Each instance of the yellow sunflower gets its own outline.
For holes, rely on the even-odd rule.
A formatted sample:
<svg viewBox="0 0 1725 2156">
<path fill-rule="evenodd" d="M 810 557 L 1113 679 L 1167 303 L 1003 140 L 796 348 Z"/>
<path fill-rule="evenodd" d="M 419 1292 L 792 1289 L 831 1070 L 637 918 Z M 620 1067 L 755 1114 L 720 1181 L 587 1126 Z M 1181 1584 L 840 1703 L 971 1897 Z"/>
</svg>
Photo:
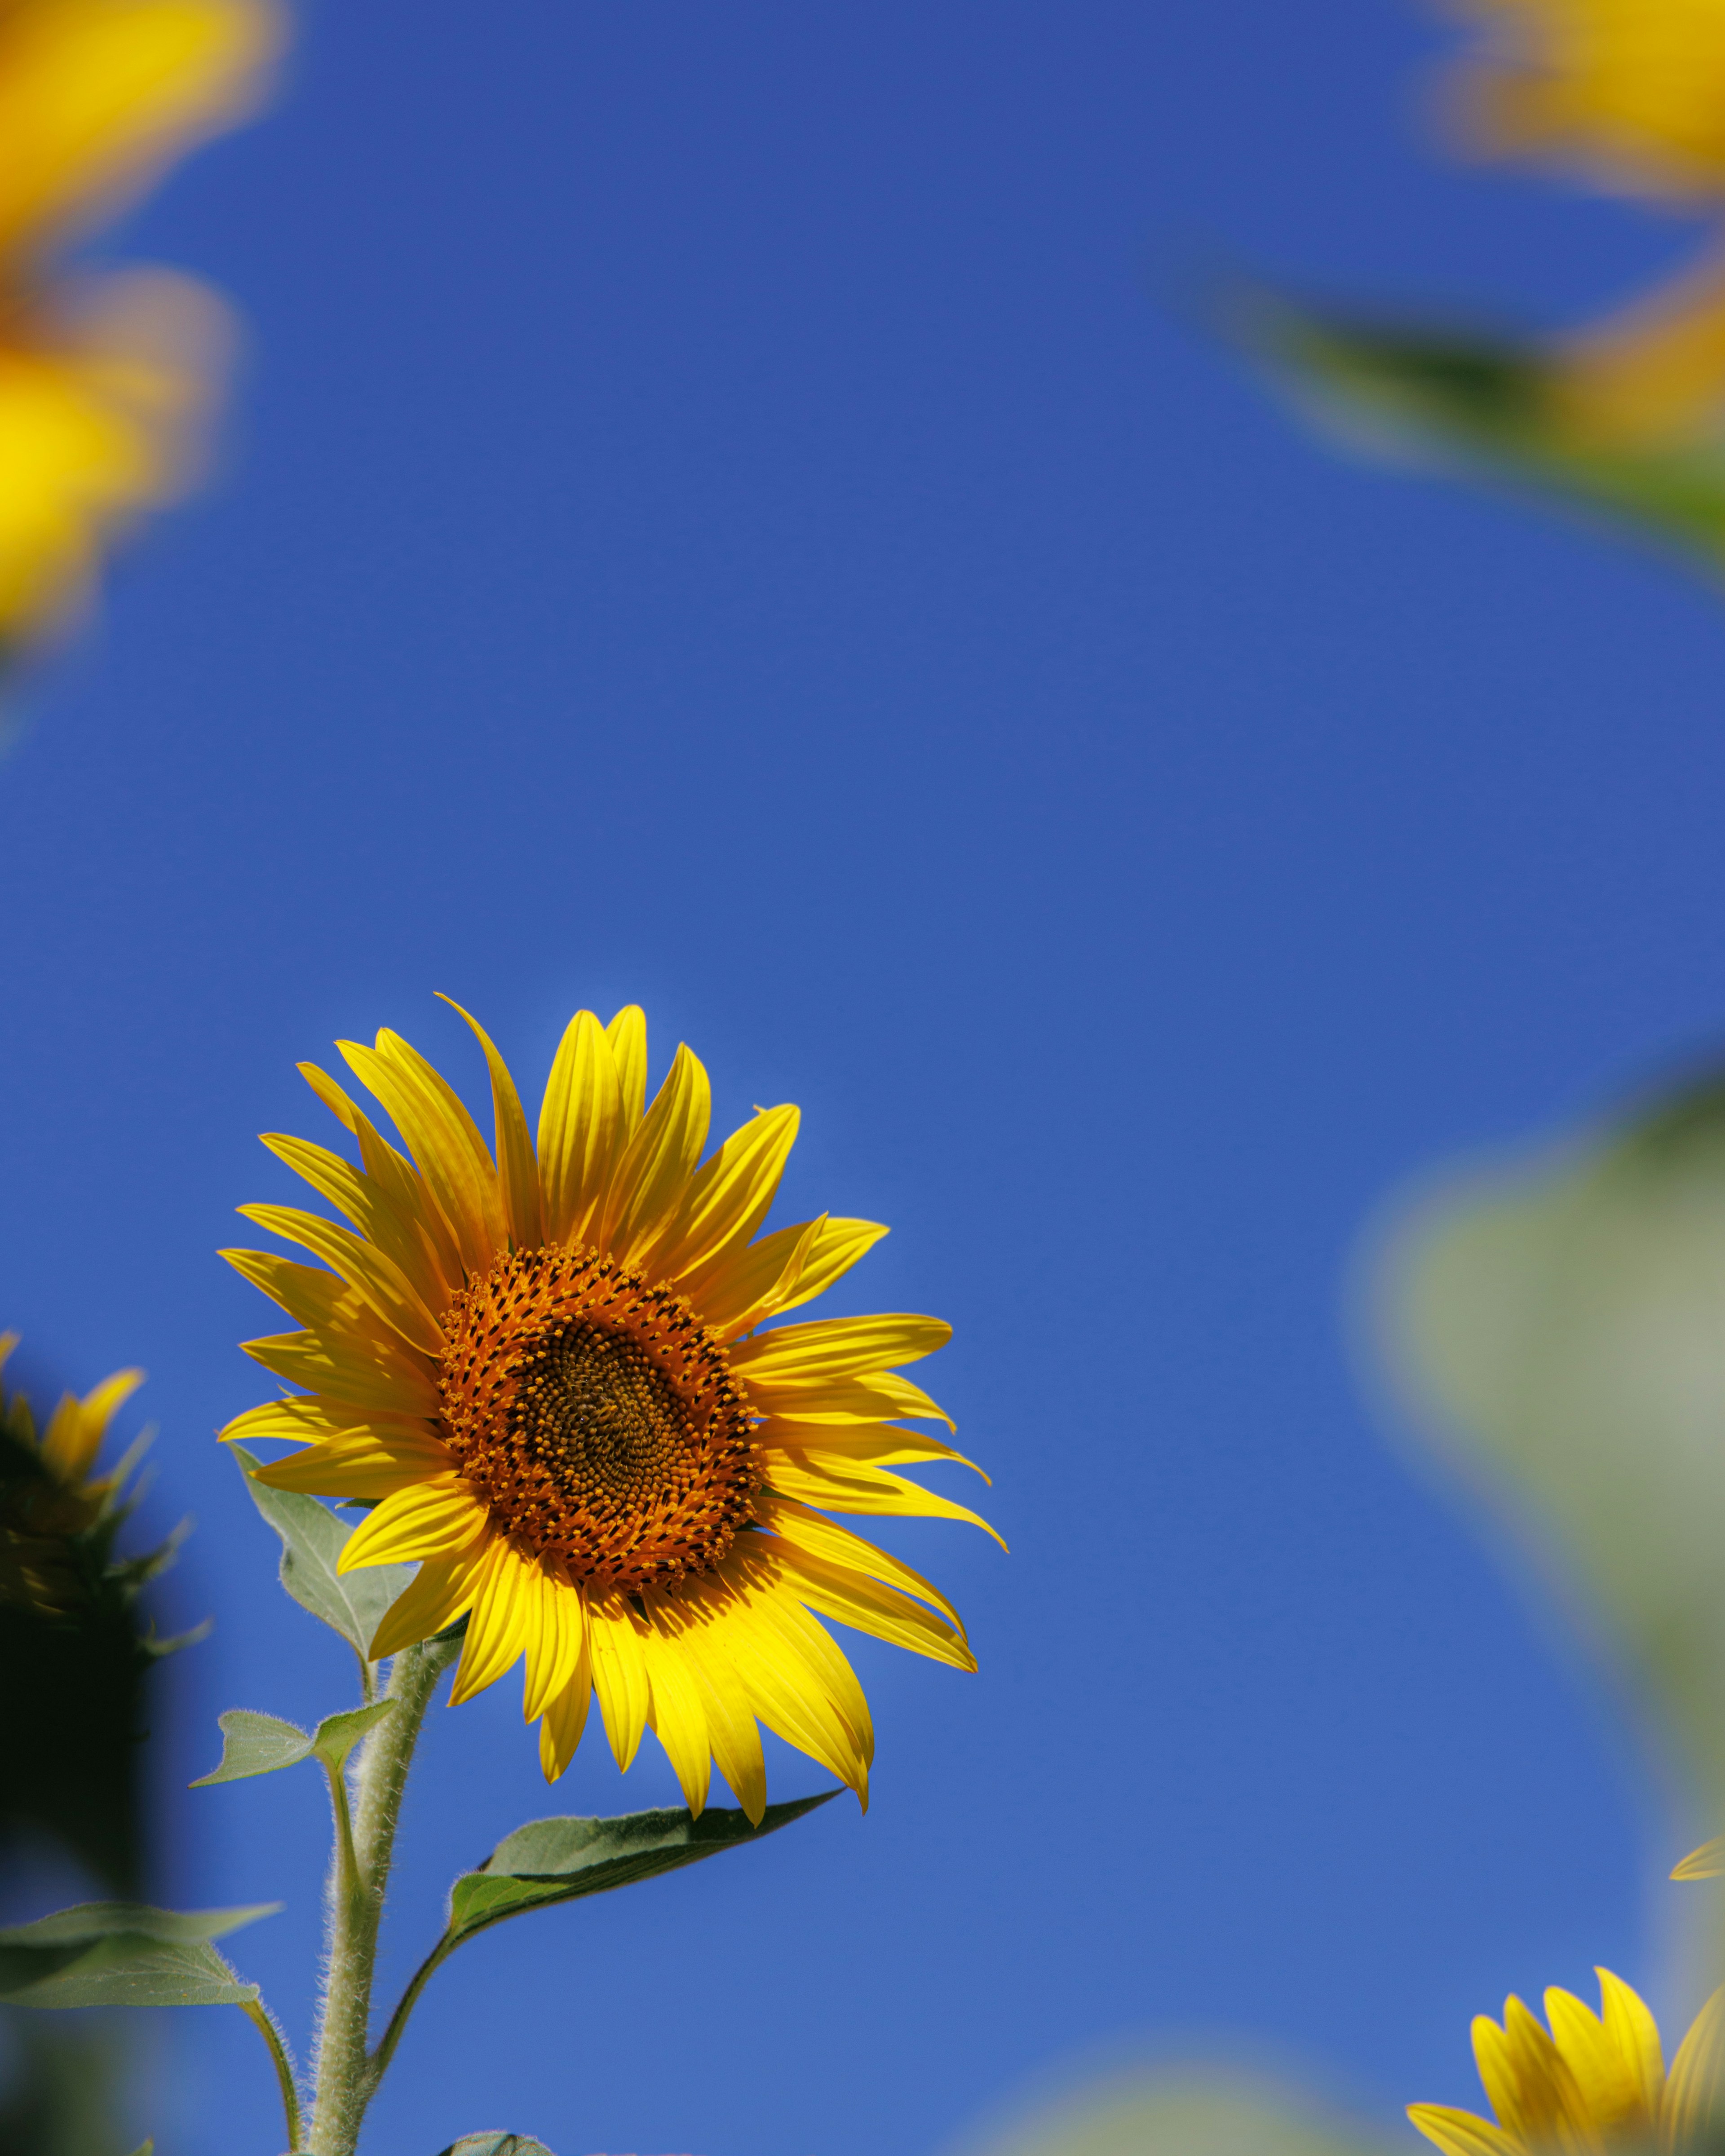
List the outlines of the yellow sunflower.
<svg viewBox="0 0 1725 2156">
<path fill-rule="evenodd" d="M 552 1064 L 533 1142 L 509 1070 L 480 1025 L 464 1011 L 490 1065 L 495 1158 L 449 1084 L 399 1035 L 337 1045 L 406 1146 L 398 1152 L 343 1088 L 314 1065 L 301 1072 L 357 1142 L 362 1166 L 301 1139 L 270 1134 L 263 1141 L 353 1224 L 271 1204 L 241 1208 L 244 1217 L 314 1254 L 320 1267 L 249 1250 L 223 1254 L 305 1328 L 249 1344 L 247 1353 L 300 1392 L 239 1416 L 223 1440 L 294 1439 L 308 1448 L 258 1471 L 271 1487 L 376 1503 L 344 1548 L 342 1568 L 417 1560 L 421 1568 L 371 1642 L 377 1659 L 468 1619 L 451 1700 L 464 1701 L 526 1659 L 524 1713 L 541 1722 L 541 1761 L 548 1780 L 567 1767 L 596 1695 L 619 1766 L 627 1768 L 650 1726 L 697 1814 L 715 1762 L 754 1821 L 767 1800 L 758 1720 L 865 1796 L 873 1734 L 861 1686 L 814 1612 L 967 1671 L 976 1666 L 956 1610 L 922 1575 L 824 1516 L 831 1512 L 983 1521 L 891 1469 L 962 1455 L 905 1424 L 951 1419 L 896 1368 L 942 1347 L 951 1328 L 929 1317 L 888 1315 L 768 1325 L 829 1287 L 887 1230 L 870 1222 L 827 1216 L 760 1234 L 798 1127 L 794 1106 L 762 1110 L 701 1164 L 711 1116 L 707 1074 L 684 1045 L 649 1107 L 645 1019 L 630 1006 L 606 1025 L 584 1010 L 570 1021 Z"/>
<path fill-rule="evenodd" d="M 1657 2024 L 1644 2003 L 1628 1985 L 1604 1968 L 1598 1969 L 1603 2011 L 1597 2016 L 1574 1994 L 1553 1987 L 1544 1996 L 1549 2033 L 1518 1997 L 1507 1999 L 1502 2025 L 1481 2015 L 1472 2024 L 1474 2056 L 1497 2123 L 1460 2108 L 1426 2104 L 1409 2106 L 1408 2117 L 1447 2156 L 1530 2156 L 1556 2149 L 1599 2156 L 1617 2147 L 1678 2151 L 1692 2143 L 1717 2114 L 1722 2047 L 1725 2047 L 1725 1991 L 1714 1994 L 1689 2030 L 1666 2076 Z"/>
<path fill-rule="evenodd" d="M 143 1372 L 131 1368 L 112 1374 L 83 1399 L 64 1395 L 39 1435 L 29 1403 L 21 1392 L 8 1396 L 0 1383 L 0 1601 L 52 1616 L 62 1614 L 83 1596 L 87 1583 L 74 1544 L 110 1518 L 136 1454 L 136 1448 L 105 1476 L 96 1476 L 95 1467 L 112 1417 L 143 1381 Z M 19 1342 L 17 1332 L 0 1333 L 0 1373 Z"/>
<path fill-rule="evenodd" d="M 82 597 L 104 547 L 136 513 L 172 497 L 189 475 L 196 426 L 212 402 L 226 318 L 215 296 L 184 278 L 141 272 L 63 284 L 46 260 L 69 235 L 123 204 L 194 143 L 234 123 L 257 99 L 282 34 L 282 17 L 269 0 L 0 0 L 0 644 L 39 630 Z"/>
<path fill-rule="evenodd" d="M 1469 0 L 1464 10 L 1481 23 L 1486 45 L 1463 84 L 1464 108 L 1471 129 L 1487 149 L 1553 155 L 1584 165 L 1612 184 L 1657 195 L 1715 196 L 1725 190 L 1725 0 Z"/>
</svg>

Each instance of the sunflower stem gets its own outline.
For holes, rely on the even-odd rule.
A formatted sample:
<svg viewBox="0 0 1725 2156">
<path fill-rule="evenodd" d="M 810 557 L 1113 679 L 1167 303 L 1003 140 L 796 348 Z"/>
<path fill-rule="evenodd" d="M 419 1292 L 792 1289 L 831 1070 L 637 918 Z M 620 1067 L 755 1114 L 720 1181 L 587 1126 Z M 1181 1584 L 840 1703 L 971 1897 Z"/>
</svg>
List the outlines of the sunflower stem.
<svg viewBox="0 0 1725 2156">
<path fill-rule="evenodd" d="M 346 1790 L 332 1778 L 336 1827 L 326 1897 L 326 1964 L 315 2054 L 316 2087 L 309 2148 L 312 2156 L 354 2156 L 362 2120 L 377 2079 L 367 2051 L 378 1932 L 406 1779 L 419 1730 L 439 1678 L 459 1650 L 459 1641 L 433 1641 L 403 1650 L 393 1659 L 385 1692 L 398 1706 L 365 1740 L 356 1770 L 351 1826 Z"/>
<path fill-rule="evenodd" d="M 453 1942 L 447 1930 L 415 1973 L 394 2010 L 372 2056 L 372 2084 L 374 2088 L 387 2070 L 413 2008 L 427 1984 L 453 1950 Z"/>
<path fill-rule="evenodd" d="M 281 2030 L 270 2010 L 260 2000 L 245 2002 L 241 2008 L 259 2030 L 270 2050 L 281 2093 L 290 2151 L 301 2148 L 301 2123 L 298 2094 L 293 2066 Z"/>
</svg>

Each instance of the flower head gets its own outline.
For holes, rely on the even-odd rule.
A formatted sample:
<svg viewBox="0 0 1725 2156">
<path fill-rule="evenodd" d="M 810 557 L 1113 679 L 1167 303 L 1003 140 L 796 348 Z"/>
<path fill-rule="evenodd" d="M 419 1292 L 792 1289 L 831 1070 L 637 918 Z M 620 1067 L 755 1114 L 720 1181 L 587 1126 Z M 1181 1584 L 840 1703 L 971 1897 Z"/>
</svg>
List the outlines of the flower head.
<svg viewBox="0 0 1725 2156">
<path fill-rule="evenodd" d="M 799 1121 L 793 1106 L 765 1109 L 707 1158 L 709 1082 L 685 1046 L 649 1107 L 645 1019 L 633 1006 L 604 1026 L 588 1011 L 572 1019 L 554 1060 L 533 1140 L 504 1060 L 467 1013 L 490 1069 L 495 1155 L 449 1084 L 398 1035 L 339 1045 L 350 1068 L 386 1111 L 408 1150 L 398 1152 L 343 1089 L 311 1065 L 300 1069 L 358 1144 L 362 1165 L 291 1137 L 264 1141 L 353 1224 L 275 1205 L 242 1208 L 246 1218 L 314 1253 L 318 1268 L 249 1250 L 223 1254 L 305 1328 L 249 1344 L 258 1362 L 304 1391 L 241 1415 L 224 1439 L 294 1439 L 306 1448 L 258 1472 L 270 1486 L 375 1504 L 344 1548 L 342 1568 L 417 1560 L 421 1568 L 372 1642 L 378 1658 L 467 1619 L 453 1698 L 465 1700 L 526 1658 L 525 1714 L 540 1721 L 543 1771 L 553 1779 L 572 1758 L 595 1694 L 619 1763 L 626 1768 L 651 1726 L 698 1813 L 715 1758 L 752 1819 L 766 1804 L 758 1719 L 865 1796 L 873 1743 L 866 1702 L 848 1664 L 812 1611 L 967 1670 L 975 1665 L 955 1610 L 922 1575 L 824 1516 L 829 1512 L 978 1518 L 891 1470 L 898 1465 L 963 1456 L 906 1424 L 950 1419 L 896 1368 L 945 1344 L 948 1326 L 909 1314 L 770 1324 L 821 1294 L 886 1231 L 870 1222 L 825 1216 L 761 1235 Z"/>
<path fill-rule="evenodd" d="M 1725 191 L 1725 0 L 1471 0 L 1466 10 L 1481 22 L 1485 42 L 1464 83 L 1465 104 L 1472 129 L 1486 148 L 1553 157 L 1582 165 L 1615 187 L 1662 196 L 1712 197 Z"/>
<path fill-rule="evenodd" d="M 1550 2032 L 1517 1996 L 1506 2000 L 1502 2025 L 1481 2015 L 1471 2025 L 1475 2057 L 1497 2123 L 1463 2109 L 1427 2104 L 1409 2106 L 1409 2118 L 1446 2156 L 1538 2156 L 1538 2152 L 1558 2149 L 1601 2156 L 1615 2148 L 1681 2149 L 1716 2115 L 1721 2058 L 1725 2055 L 1725 1992 L 1714 1994 L 1691 2028 L 1666 2075 L 1657 2025 L 1638 1994 L 1609 1971 L 1599 1968 L 1602 2011 L 1597 2016 L 1574 1994 L 1553 1987 L 1543 1995 Z"/>
<path fill-rule="evenodd" d="M 104 1565 L 119 1501 L 131 1466 L 130 1457 L 105 1476 L 96 1476 L 95 1464 L 113 1415 L 143 1381 L 143 1372 L 131 1368 L 111 1375 L 82 1399 L 65 1394 L 39 1435 L 28 1399 L 16 1391 L 8 1398 L 0 1383 L 0 1603 L 57 1618 L 94 1596 L 92 1583 Z M 0 1372 L 19 1342 L 18 1333 L 0 1333 Z"/>
</svg>

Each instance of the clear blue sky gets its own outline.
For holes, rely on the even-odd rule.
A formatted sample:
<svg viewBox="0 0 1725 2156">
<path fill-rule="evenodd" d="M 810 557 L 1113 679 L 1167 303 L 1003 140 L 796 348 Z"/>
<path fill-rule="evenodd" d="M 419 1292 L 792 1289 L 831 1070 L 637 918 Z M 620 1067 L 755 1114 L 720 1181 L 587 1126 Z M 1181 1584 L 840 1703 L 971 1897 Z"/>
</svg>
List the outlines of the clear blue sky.
<svg viewBox="0 0 1725 2156">
<path fill-rule="evenodd" d="M 874 1810 L 840 1802 L 763 1850 L 491 1934 L 438 1979 L 375 2116 L 372 2146 L 413 2156 L 487 2124 L 540 2133 L 557 2152 L 692 2150 L 699 2156 L 922 2156 L 1074 2059 L 1232 2031 L 1316 2064 L 1387 2120 L 1408 2097 L 1467 2098 L 1467 2015 L 1600 1960 L 1651 1979 L 1644 1887 L 1668 1848 L 1604 1710 L 1452 1507 L 1406 1473 L 1358 1404 L 1337 1318 L 1344 1260 L 1368 1209 L 1410 1170 L 1572 1111 L 1717 1031 L 1724 997 L 1719 598 L 1681 572 L 1525 506 L 1332 461 L 1193 324 L 1193 297 L 1218 264 L 1260 267 L 1337 293 L 1483 304 L 1538 324 L 1585 313 L 1675 252 L 1683 234 L 1543 183 L 1447 164 L 1414 117 L 1442 27 L 1396 3 L 773 0 L 552 9 L 323 1 L 272 116 L 185 167 L 116 244 L 212 275 L 239 300 L 254 344 L 222 482 L 121 565 L 99 629 L 45 680 L 0 783 L 8 1006 L 0 1301 L 42 1383 L 143 1362 L 161 1435 L 152 1517 L 197 1516 L 173 1609 L 218 1618 L 160 1732 L 165 1899 L 290 1904 L 236 1945 L 303 2038 L 325 1825 L 310 1774 L 187 1794 L 230 1704 L 310 1717 L 347 1702 L 346 1651 L 278 1594 L 272 1546 L 211 1432 L 259 1389 L 234 1342 L 270 1327 L 264 1306 L 214 1260 L 239 1201 L 288 1194 L 256 1132 L 320 1127 L 293 1062 L 388 1023 L 477 1086 L 477 1059 L 434 988 L 478 1011 L 535 1091 L 571 1009 L 645 1003 L 660 1070 L 682 1037 L 709 1063 L 721 1118 L 789 1098 L 806 1114 L 783 1218 L 830 1208 L 893 1223 L 850 1306 L 934 1310 L 957 1327 L 935 1372 L 1014 1552 L 936 1522 L 892 1537 L 964 1609 L 983 1666 L 972 1678 L 857 1642 L 880 1735 Z M 424 1949 L 445 1880 L 526 1817 L 672 1800 L 654 1744 L 624 1781 L 594 1743 L 548 1798 L 510 1684 L 434 1722 L 390 1927 L 396 1974 Z M 146 2126 L 178 2156 L 278 2146 L 263 2055 L 238 2015 L 178 2015 Z M 775 1791 L 817 1787 L 816 1768 L 777 1751 Z"/>
</svg>

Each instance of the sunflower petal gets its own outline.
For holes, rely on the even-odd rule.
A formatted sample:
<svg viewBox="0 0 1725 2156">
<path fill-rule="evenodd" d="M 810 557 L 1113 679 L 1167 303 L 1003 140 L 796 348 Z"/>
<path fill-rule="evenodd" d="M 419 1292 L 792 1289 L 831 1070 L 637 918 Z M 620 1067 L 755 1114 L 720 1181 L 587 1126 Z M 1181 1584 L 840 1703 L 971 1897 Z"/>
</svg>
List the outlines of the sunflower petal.
<svg viewBox="0 0 1725 2156">
<path fill-rule="evenodd" d="M 470 1274 L 487 1271 L 506 1236 L 494 1165 L 470 1116 L 432 1067 L 400 1037 L 386 1029 L 378 1034 L 375 1049 L 346 1041 L 336 1044 L 349 1066 L 380 1101 L 407 1143 L 424 1183 L 454 1240 L 463 1265 Z"/>
<path fill-rule="evenodd" d="M 362 1427 L 252 1471 L 252 1479 L 267 1487 L 327 1497 L 380 1499 L 432 1476 L 452 1471 L 454 1464 L 447 1447 L 429 1432 L 415 1437 L 404 1431 L 383 1435 Z"/>
<path fill-rule="evenodd" d="M 768 1801 L 765 1765 L 749 1692 L 726 1648 L 715 1620 L 729 1592 L 721 1585 L 703 1594 L 700 1589 L 670 1605 L 660 1597 L 648 1597 L 647 1606 L 655 1627 L 682 1660 L 701 1695 L 712 1755 L 752 1825 L 759 1826 Z"/>
<path fill-rule="evenodd" d="M 501 1537 L 492 1541 L 469 1619 L 468 1629 L 451 1690 L 450 1705 L 459 1705 L 505 1675 L 537 1639 L 539 1605 L 537 1567 Z"/>
<path fill-rule="evenodd" d="M 541 1763 L 547 1782 L 553 1782 L 565 1771 L 575 1754 L 585 1727 L 593 1694 L 588 1632 L 583 1621 L 581 1630 L 579 1650 L 576 1666 L 566 1686 L 550 1702 L 541 1721 Z"/>
<path fill-rule="evenodd" d="M 725 1333 L 745 1332 L 768 1316 L 804 1304 L 826 1290 L 889 1231 L 884 1225 L 863 1220 L 823 1216 L 819 1219 L 779 1229 L 743 1249 L 728 1248 L 689 1273 L 679 1284 L 714 1330 Z"/>
<path fill-rule="evenodd" d="M 364 1566 L 456 1556 L 485 1533 L 487 1514 L 467 1484 L 452 1472 L 440 1475 L 386 1497 L 364 1519 L 342 1548 L 336 1570 L 343 1573 Z"/>
<path fill-rule="evenodd" d="M 848 1665 L 806 1611 L 757 1583 L 740 1592 L 716 1619 L 711 1651 L 726 1655 L 737 1681 L 746 1687 L 752 1712 L 781 1738 L 815 1759 L 857 1794 L 866 1808 L 869 1758 L 873 1745 L 865 1707 L 861 1733 L 837 1697 L 829 1674 L 829 1659 L 810 1650 L 809 1639 L 788 1620 L 793 1613 L 807 1632 L 818 1633 L 849 1679 L 849 1690 L 861 1697 Z"/>
<path fill-rule="evenodd" d="M 788 1589 L 820 1614 L 922 1655 L 968 1671 L 975 1671 L 976 1661 L 961 1631 L 906 1594 L 807 1551 L 780 1542 L 770 1555 Z"/>
<path fill-rule="evenodd" d="M 869 1377 L 817 1380 L 811 1383 L 765 1380 L 752 1371 L 746 1380 L 749 1394 L 763 1415 L 793 1421 L 842 1424 L 875 1424 L 897 1419 L 944 1421 L 951 1430 L 957 1427 L 952 1417 L 912 1382 L 888 1371 Z"/>
<path fill-rule="evenodd" d="M 480 1543 L 453 1557 L 431 1559 L 423 1563 L 415 1578 L 386 1612 L 370 1645 L 370 1658 L 377 1661 L 444 1631 L 470 1609 L 476 1594 L 487 1548 Z"/>
<path fill-rule="evenodd" d="M 769 1482 L 782 1496 L 828 1510 L 861 1515 L 939 1517 L 977 1525 L 1006 1549 L 1003 1538 L 981 1516 L 901 1476 L 818 1452 L 773 1451 L 766 1455 Z"/>
<path fill-rule="evenodd" d="M 701 1690 L 691 1671 L 678 1640 L 660 1630 L 651 1595 L 645 1599 L 650 1622 L 639 1635 L 651 1693 L 648 1718 L 670 1760 L 691 1815 L 698 1818 L 705 1807 L 710 1788 L 711 1737 Z"/>
<path fill-rule="evenodd" d="M 431 1306 L 440 1309 L 465 1280 L 465 1269 L 454 1234 L 414 1166 L 384 1138 L 373 1122 L 336 1081 L 311 1062 L 302 1062 L 296 1066 L 323 1104 L 349 1129 L 359 1143 L 364 1171 L 396 1215 L 413 1229 L 413 1238 L 437 1277 L 442 1291 L 429 1298 Z"/>
<path fill-rule="evenodd" d="M 624 1148 L 607 1194 L 598 1245 L 629 1268 L 657 1240 L 681 1200 L 706 1142 L 710 1120 L 710 1087 L 705 1069 L 686 1045 L 680 1045 L 658 1096 Z"/>
<path fill-rule="evenodd" d="M 644 1111 L 648 1058 L 645 1013 L 636 1004 L 621 1009 L 604 1029 L 619 1087 L 619 1103 L 622 1127 L 622 1143 L 627 1144 L 641 1122 Z"/>
<path fill-rule="evenodd" d="M 1629 2066 L 1648 2119 L 1657 2119 L 1663 2102 L 1666 2079 L 1660 2034 L 1652 2014 L 1630 1986 L 1606 1969 L 1598 1968 L 1595 1972 L 1600 1984 L 1604 2026 Z"/>
<path fill-rule="evenodd" d="M 434 1384 L 402 1354 L 364 1346 L 357 1340 L 332 1337 L 329 1331 L 309 1331 L 268 1337 L 243 1344 L 243 1352 L 290 1383 L 343 1403 L 356 1410 L 355 1421 L 374 1411 L 431 1419 L 439 1414 L 440 1404 Z"/>
<path fill-rule="evenodd" d="M 516 1086 L 505 1060 L 478 1021 L 451 998 L 440 996 L 470 1024 L 486 1057 L 493 1094 L 496 1164 L 509 1234 L 517 1249 L 535 1249 L 544 1243 L 538 1166 Z"/>
<path fill-rule="evenodd" d="M 738 1343 L 732 1352 L 732 1363 L 748 1379 L 802 1381 L 869 1377 L 938 1351 L 952 1339 L 952 1327 L 941 1320 L 909 1313 L 883 1313 L 863 1317 L 823 1320 L 776 1328 Z"/>
<path fill-rule="evenodd" d="M 691 1181 L 675 1216 L 659 1243 L 644 1255 L 644 1260 L 659 1277 L 673 1281 L 706 1265 L 754 1234 L 769 1210 L 798 1129 L 799 1111 L 793 1105 L 759 1111 L 754 1121 L 731 1136 Z"/>
<path fill-rule="evenodd" d="M 93 1466 L 113 1415 L 144 1381 L 144 1372 L 131 1368 L 110 1375 L 81 1400 L 69 1394 L 62 1399 L 50 1419 L 41 1445 L 42 1457 L 61 1481 L 73 1484 L 84 1482 Z"/>
<path fill-rule="evenodd" d="M 422 1223 L 422 1207 L 411 1192 L 401 1192 L 393 1199 L 368 1172 L 356 1170 L 347 1160 L 324 1147 L 286 1134 L 265 1132 L 260 1142 L 347 1217 L 357 1230 L 396 1265 L 428 1312 L 435 1312 L 446 1306 L 450 1290 L 442 1268 L 429 1244 Z"/>
<path fill-rule="evenodd" d="M 1527 2156 L 1522 2144 L 1497 2127 L 1475 2114 L 1459 2108 L 1428 2104 L 1415 2104 L 1407 2107 L 1407 2116 L 1419 2131 L 1449 2156 Z"/>
<path fill-rule="evenodd" d="M 1665 2149 L 1680 2151 L 1694 2144 L 1701 2133 L 1718 2119 L 1722 2106 L 1722 2069 L 1725 2069 L 1725 1988 L 1712 1993 L 1681 2042 L 1670 2070 L 1661 2118 L 1661 2144 Z"/>
<path fill-rule="evenodd" d="M 537 1636 L 529 1656 L 524 1689 L 523 1713 L 526 1721 L 539 1719 L 553 1699 L 560 1697 L 587 1661 L 585 1602 L 580 1589 L 541 1566 L 539 1569 L 542 1609 Z"/>
<path fill-rule="evenodd" d="M 220 1443 L 251 1442 L 259 1439 L 281 1439 L 315 1444 L 346 1433 L 355 1426 L 355 1418 L 345 1413 L 333 1415 L 322 1402 L 308 1395 L 292 1395 L 248 1409 L 226 1424 L 218 1435 Z"/>
<path fill-rule="evenodd" d="M 407 1277 L 378 1247 L 335 1223 L 297 1209 L 266 1204 L 239 1207 L 239 1215 L 268 1232 L 296 1243 L 319 1257 L 358 1294 L 374 1314 L 419 1351 L 434 1359 L 441 1356 L 444 1345 L 442 1330 Z"/>
<path fill-rule="evenodd" d="M 640 1638 L 642 1626 L 624 1596 L 614 1592 L 602 1598 L 588 1597 L 588 1636 L 593 1685 L 614 1753 L 620 1769 L 626 1771 L 635 1755 L 646 1723 L 650 1694 Z"/>
<path fill-rule="evenodd" d="M 539 1122 L 537 1150 L 543 1196 L 545 1234 L 548 1243 L 584 1243 L 592 1240 L 623 1142 L 621 1097 L 609 1044 L 596 1015 L 583 1009 L 572 1017 L 561 1040 L 544 1093 Z"/>
<path fill-rule="evenodd" d="M 756 1513 L 761 1525 L 798 1548 L 902 1590 L 927 1602 L 947 1617 L 963 1639 L 965 1629 L 956 1609 L 928 1580 L 897 1558 L 805 1505 L 777 1495 L 769 1487 L 760 1493 Z"/>
<path fill-rule="evenodd" d="M 878 1466 L 947 1461 L 970 1469 L 988 1484 L 991 1480 L 978 1463 L 937 1439 L 886 1420 L 855 1424 L 797 1421 L 775 1414 L 756 1427 L 756 1440 L 764 1448 L 793 1452 L 819 1451 L 853 1463 Z"/>
</svg>

